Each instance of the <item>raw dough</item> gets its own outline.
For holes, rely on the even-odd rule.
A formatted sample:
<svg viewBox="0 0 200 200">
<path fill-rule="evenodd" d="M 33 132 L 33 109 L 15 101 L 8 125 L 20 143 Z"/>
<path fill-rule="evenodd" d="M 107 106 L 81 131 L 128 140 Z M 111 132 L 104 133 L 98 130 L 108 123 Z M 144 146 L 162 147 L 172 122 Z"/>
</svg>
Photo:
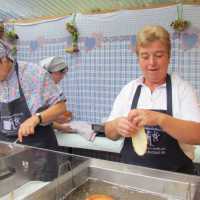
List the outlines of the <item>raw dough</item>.
<svg viewBox="0 0 200 200">
<path fill-rule="evenodd" d="M 141 129 L 137 132 L 138 133 L 133 134 L 132 139 L 132 144 L 135 151 L 139 156 L 141 156 L 145 154 L 147 149 L 147 136 L 145 132 L 145 129 L 143 128 Z"/>
</svg>

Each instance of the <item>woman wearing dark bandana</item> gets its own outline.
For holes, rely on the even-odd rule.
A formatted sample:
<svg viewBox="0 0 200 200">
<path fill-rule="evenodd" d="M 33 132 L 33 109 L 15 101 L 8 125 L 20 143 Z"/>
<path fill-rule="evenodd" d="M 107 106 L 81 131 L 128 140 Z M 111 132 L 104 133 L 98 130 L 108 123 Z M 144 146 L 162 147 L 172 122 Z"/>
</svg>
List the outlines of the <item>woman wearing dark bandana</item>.
<svg viewBox="0 0 200 200">
<path fill-rule="evenodd" d="M 0 43 L 0 140 L 11 142 L 18 140 L 19 143 L 39 147 L 41 148 L 56 149 L 57 145 L 56 137 L 50 123 L 52 121 L 58 116 L 66 111 L 65 99 L 60 95 L 60 92 L 54 82 L 49 77 L 44 69 L 38 65 L 30 63 L 22 62 L 17 63 L 13 58 L 9 49 L 2 43 Z"/>
</svg>

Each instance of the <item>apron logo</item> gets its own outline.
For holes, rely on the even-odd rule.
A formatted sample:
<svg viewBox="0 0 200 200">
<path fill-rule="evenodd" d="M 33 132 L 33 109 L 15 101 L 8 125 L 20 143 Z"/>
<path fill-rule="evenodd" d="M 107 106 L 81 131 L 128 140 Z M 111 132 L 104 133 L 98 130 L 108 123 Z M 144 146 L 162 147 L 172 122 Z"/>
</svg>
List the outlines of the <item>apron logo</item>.
<svg viewBox="0 0 200 200">
<path fill-rule="evenodd" d="M 18 130 L 19 127 L 21 123 L 21 121 L 23 117 L 23 113 L 17 113 L 19 114 L 15 114 L 11 116 L 6 116 L 2 117 L 2 128 L 3 130 L 1 131 L 7 133 L 12 132 Z"/>
<path fill-rule="evenodd" d="M 146 132 L 148 137 L 148 146 L 147 153 L 149 154 L 153 154 L 162 155 L 166 154 L 166 148 L 159 143 L 162 142 L 163 131 L 159 128 L 155 127 L 144 127 L 146 128 Z"/>
<path fill-rule="evenodd" d="M 160 130 L 155 128 L 156 129 L 152 128 L 146 128 L 146 133 L 148 137 L 148 142 L 149 146 L 153 146 L 160 141 L 160 135 L 161 137 Z"/>
</svg>

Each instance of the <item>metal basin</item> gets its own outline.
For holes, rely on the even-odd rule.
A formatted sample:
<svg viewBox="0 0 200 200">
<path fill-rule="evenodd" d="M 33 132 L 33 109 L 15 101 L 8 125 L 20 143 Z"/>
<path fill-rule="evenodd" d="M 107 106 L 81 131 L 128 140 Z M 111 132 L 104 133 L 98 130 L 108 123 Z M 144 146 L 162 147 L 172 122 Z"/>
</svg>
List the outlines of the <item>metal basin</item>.
<svg viewBox="0 0 200 200">
<path fill-rule="evenodd" d="M 159 196 L 161 195 L 156 195 L 149 192 L 146 192 L 138 190 L 128 187 L 120 185 L 117 185 L 110 182 L 101 181 L 97 179 L 88 179 L 86 182 L 71 193 L 66 197 L 66 200 L 84 200 L 89 196 L 95 194 L 102 194 L 112 196 L 114 200 L 133 200 L 131 199 L 138 200 L 167 200 L 166 198 Z"/>
<path fill-rule="evenodd" d="M 137 166 L 126 165 L 121 163 L 117 163 L 103 160 L 93 159 L 89 159 L 75 168 L 69 173 L 65 174 L 50 184 L 44 189 L 37 192 L 29 196 L 27 199 L 44 199 L 53 200 L 57 199 L 74 200 L 84 200 L 91 194 L 104 194 L 111 195 L 116 200 L 199 200 L 199 185 L 200 179 L 199 177 L 175 173 L 160 170 L 156 170 Z"/>
<path fill-rule="evenodd" d="M 33 148 L 23 148 L 25 149 L 20 149 L 18 153 L 8 150 L 7 154 L 4 155 L 3 158 L 7 167 L 14 167 L 15 171 L 12 175 L 0 181 L 0 198 L 10 195 L 15 200 L 16 194 L 19 195 L 19 199 L 36 200 L 34 199 L 51 200 L 83 200 L 92 194 L 106 194 L 111 196 L 116 200 L 199 200 L 200 194 L 200 177 L 170 172 L 125 164 L 96 159 L 88 158 L 67 154 Z M 38 189 L 31 192 L 26 187 L 34 186 Z M 23 197 L 22 199 L 19 192 L 23 193 Z M 26 195 L 24 191 L 28 191 Z"/>
</svg>

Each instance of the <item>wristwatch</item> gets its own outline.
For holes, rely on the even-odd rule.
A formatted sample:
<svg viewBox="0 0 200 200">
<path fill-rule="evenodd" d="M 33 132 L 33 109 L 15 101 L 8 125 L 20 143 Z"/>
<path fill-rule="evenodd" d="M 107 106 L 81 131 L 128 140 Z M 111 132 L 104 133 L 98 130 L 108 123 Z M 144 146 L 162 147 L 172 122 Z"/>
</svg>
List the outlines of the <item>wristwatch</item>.
<svg viewBox="0 0 200 200">
<path fill-rule="evenodd" d="M 38 116 L 39 122 L 38 124 L 41 124 L 42 122 L 42 118 L 41 113 L 36 113 L 37 118 Z"/>
</svg>

